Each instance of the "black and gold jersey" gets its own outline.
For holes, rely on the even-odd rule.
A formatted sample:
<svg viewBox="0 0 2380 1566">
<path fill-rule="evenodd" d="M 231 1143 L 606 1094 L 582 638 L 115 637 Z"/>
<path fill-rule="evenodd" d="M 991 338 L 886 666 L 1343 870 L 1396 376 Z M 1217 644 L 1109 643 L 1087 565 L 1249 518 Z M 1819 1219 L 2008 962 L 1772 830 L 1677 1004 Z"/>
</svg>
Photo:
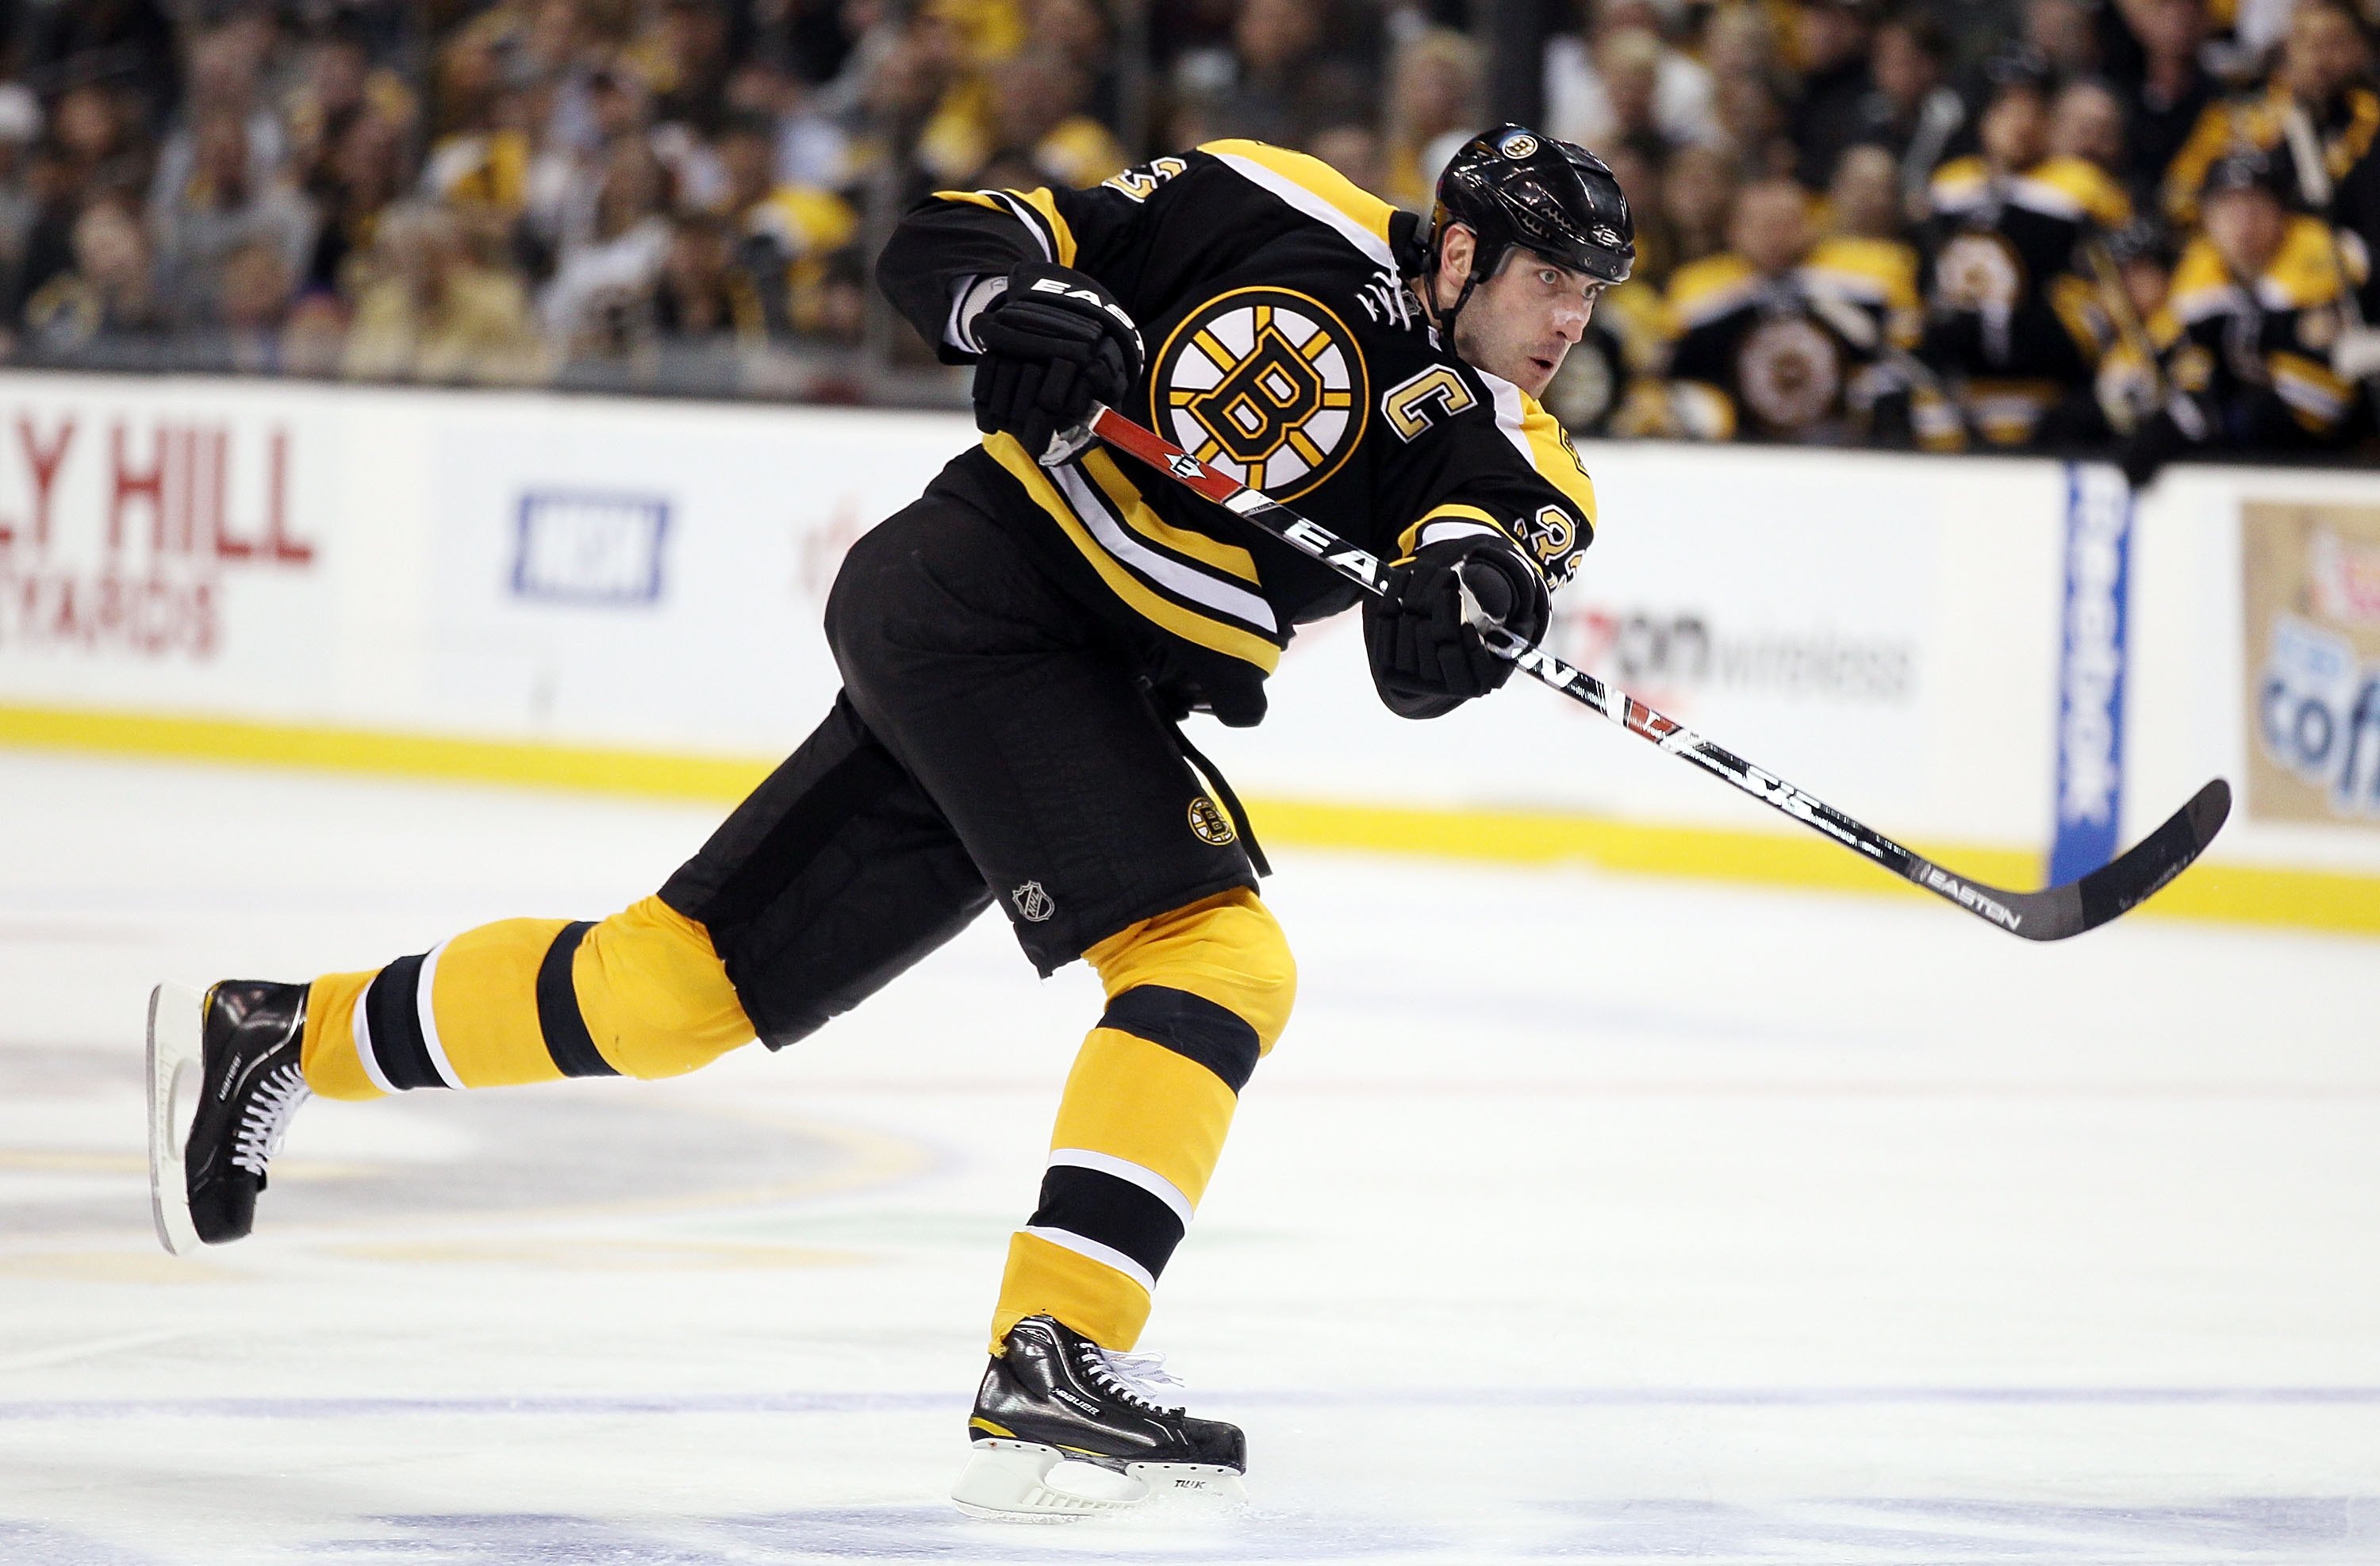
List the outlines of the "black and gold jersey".
<svg viewBox="0 0 2380 1566">
<path fill-rule="evenodd" d="M 1797 267 L 1780 276 L 1766 276 L 1731 251 L 1684 266 L 1672 277 L 1666 308 L 1672 344 L 1670 407 L 1678 431 L 1699 438 L 1840 443 L 1864 433 L 1879 399 L 1909 390 L 1883 362 L 1894 348 L 1906 348 L 1913 332 L 1917 308 L 1914 255 L 1904 247 L 1871 240 L 1839 238 L 1820 242 Z"/>
<path fill-rule="evenodd" d="M 2286 188 L 2292 199 L 2301 190 L 2339 184 L 2372 151 L 2376 135 L 2380 137 L 2380 94 L 2368 88 L 2351 87 L 2309 115 L 2327 178 L 2313 182 L 2296 171 L 2297 150 L 2290 143 L 2286 123 L 2293 98 L 2286 86 L 2277 81 L 2264 92 L 2232 97 L 2208 105 L 2165 174 L 2162 199 L 2168 218 L 2180 227 L 2196 225 L 2201 188 L 2213 164 L 2228 155 L 2250 152 L 2268 153 L 2290 171 Z"/>
<path fill-rule="evenodd" d="M 1938 371 L 1965 382 L 1969 414 L 1986 441 L 2014 444 L 2029 437 L 2037 419 L 2067 389 L 2086 382 L 2106 337 L 2077 249 L 2085 236 L 2131 221 L 2130 199 L 2106 172 L 2082 159 L 2058 156 L 2018 175 L 1998 175 L 1978 156 L 1945 164 L 1931 181 L 1925 292 L 1927 322 L 1922 357 Z"/>
<path fill-rule="evenodd" d="M 1491 528 L 1517 540 L 1556 587 L 1572 577 L 1597 525 L 1592 484 L 1560 425 L 1518 386 L 1461 362 L 1423 316 L 1406 281 L 1423 266 L 1415 223 L 1311 157 L 1252 141 L 1221 141 L 1133 168 L 1091 189 L 943 191 L 918 204 L 897 228 L 878 267 L 884 291 L 949 362 L 965 362 L 956 310 L 972 282 L 1049 261 L 1094 275 L 1140 323 L 1149 360 L 1122 411 L 1353 541 L 1392 559 L 1436 537 Z M 996 433 L 952 463 L 938 481 L 1000 517 L 1078 600 L 1120 630 L 1160 690 L 1180 703 L 1244 724 L 1262 716 L 1262 685 L 1296 626 L 1351 607 L 1357 591 L 1333 573 L 1177 486 L 1129 468 L 1102 448 L 1045 469 L 1011 437 Z"/>
<path fill-rule="evenodd" d="M 2277 406 L 2306 437 L 2321 441 L 2341 431 L 2354 407 L 2355 387 L 2333 372 L 2328 359 L 2344 324 L 2337 253 L 2318 219 L 2294 216 L 2272 264 L 2253 281 L 2236 277 L 2204 237 L 2192 241 L 2177 265 L 2167 307 L 2149 323 L 2170 390 L 2168 408 L 2191 442 L 2219 446 L 2246 443 L 2251 420 L 2259 438 L 2266 432 L 2257 409 Z"/>
</svg>

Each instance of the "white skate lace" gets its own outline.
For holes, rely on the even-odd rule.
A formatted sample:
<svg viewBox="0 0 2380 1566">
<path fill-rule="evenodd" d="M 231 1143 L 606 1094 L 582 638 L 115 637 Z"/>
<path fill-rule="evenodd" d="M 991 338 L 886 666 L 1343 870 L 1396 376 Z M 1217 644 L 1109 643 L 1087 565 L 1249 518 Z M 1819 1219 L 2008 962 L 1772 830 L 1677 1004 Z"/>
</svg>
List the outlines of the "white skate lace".
<svg viewBox="0 0 2380 1566">
<path fill-rule="evenodd" d="M 1096 1387 L 1110 1394 L 1153 1410 L 1181 1413 L 1181 1403 L 1168 1401 L 1160 1390 L 1186 1390 L 1186 1383 L 1164 1368 L 1165 1354 L 1158 1353 L 1130 1353 L 1110 1350 L 1087 1341 L 1079 1344 L 1081 1363 Z"/>
<path fill-rule="evenodd" d="M 231 1163 L 261 1178 L 265 1174 L 268 1162 L 281 1147 L 291 1115 L 313 1095 L 304 1081 L 301 1068 L 294 1063 L 276 1068 L 260 1084 L 247 1104 L 235 1135 Z"/>
</svg>

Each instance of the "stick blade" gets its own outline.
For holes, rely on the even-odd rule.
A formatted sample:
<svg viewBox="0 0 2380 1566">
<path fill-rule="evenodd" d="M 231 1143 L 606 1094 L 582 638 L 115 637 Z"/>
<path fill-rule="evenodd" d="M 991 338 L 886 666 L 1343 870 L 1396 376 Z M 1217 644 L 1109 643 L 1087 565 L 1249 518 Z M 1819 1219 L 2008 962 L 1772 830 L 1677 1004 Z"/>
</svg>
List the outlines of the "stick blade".
<svg viewBox="0 0 2380 1566">
<path fill-rule="evenodd" d="M 2228 817 L 2232 794 L 2226 779 L 2210 781 L 2183 807 L 2126 853 L 2071 882 L 2012 899 L 2025 917 L 2015 932 L 2034 941 L 2059 941 L 2099 927 L 2139 905 L 2189 867 L 2214 839 Z"/>
</svg>

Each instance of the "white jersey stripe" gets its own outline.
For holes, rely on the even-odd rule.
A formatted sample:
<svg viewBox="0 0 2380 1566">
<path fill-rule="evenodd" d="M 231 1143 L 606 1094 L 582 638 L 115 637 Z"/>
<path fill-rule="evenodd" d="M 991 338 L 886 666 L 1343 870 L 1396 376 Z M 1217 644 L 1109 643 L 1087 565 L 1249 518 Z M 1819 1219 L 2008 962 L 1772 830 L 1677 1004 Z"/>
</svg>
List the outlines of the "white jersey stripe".
<svg viewBox="0 0 2380 1566">
<path fill-rule="evenodd" d="M 459 1090 L 466 1086 L 447 1058 L 438 1033 L 433 1012 L 433 984 L 437 963 L 446 942 L 441 942 L 425 955 L 418 976 L 416 1002 L 419 1024 L 427 1053 L 433 1069 L 447 1087 Z"/>
<path fill-rule="evenodd" d="M 1122 1273 L 1153 1294 L 1157 1280 L 1136 1261 L 1112 1247 L 1065 1230 L 1027 1225 L 1022 1232 L 1069 1250 Z"/>
<path fill-rule="evenodd" d="M 1070 1166 L 1094 1171 L 1131 1184 L 1158 1198 L 1171 1208 L 1187 1230 L 1194 1220 L 1194 1208 L 1182 1191 L 1164 1177 L 1136 1163 L 1095 1150 L 1076 1148 L 1053 1149 L 1048 1162 L 1052 1166 Z"/>
<path fill-rule="evenodd" d="M 1332 228 L 1375 264 L 1396 274 L 1399 270 L 1394 254 L 1383 238 L 1313 191 L 1258 163 L 1235 153 L 1215 152 L 1219 161 L 1305 215 Z"/>
<path fill-rule="evenodd" d="M 1536 472 L 1535 457 L 1524 428 L 1525 413 L 1523 394 L 1517 385 L 1488 371 L 1473 367 L 1474 371 L 1489 389 L 1493 397 L 1499 429 L 1519 453 L 1530 472 Z"/>
<path fill-rule="evenodd" d="M 1039 215 L 1003 189 L 986 192 L 1002 202 L 1033 237 L 1046 260 L 1054 263 L 1056 260 L 1050 237 Z"/>
<path fill-rule="evenodd" d="M 1271 606 L 1260 595 L 1223 581 L 1145 546 L 1117 520 L 1094 485 L 1087 481 L 1078 465 L 1068 463 L 1048 471 L 1072 509 L 1107 552 L 1135 572 L 1199 603 L 1270 632 L 1279 630 Z"/>
<path fill-rule="evenodd" d="M 368 1002 L 370 986 L 369 982 L 363 991 L 357 996 L 352 1010 L 352 1035 L 354 1045 L 366 1074 L 382 1092 L 393 1096 L 399 1092 L 376 1058 L 369 1019 Z"/>
</svg>

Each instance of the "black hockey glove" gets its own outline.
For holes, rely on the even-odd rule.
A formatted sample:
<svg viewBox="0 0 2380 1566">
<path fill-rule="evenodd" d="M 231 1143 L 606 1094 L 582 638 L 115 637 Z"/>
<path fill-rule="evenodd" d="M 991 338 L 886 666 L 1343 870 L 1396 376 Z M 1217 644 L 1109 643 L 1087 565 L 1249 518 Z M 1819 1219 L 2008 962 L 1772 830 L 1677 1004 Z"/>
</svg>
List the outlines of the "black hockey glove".
<svg viewBox="0 0 2380 1566">
<path fill-rule="evenodd" d="M 1490 651 L 1477 630 L 1463 621 L 1462 588 L 1467 584 L 1479 608 L 1513 636 L 1534 644 L 1549 624 L 1550 603 L 1544 581 L 1512 542 L 1482 534 L 1445 540 L 1426 546 L 1390 570 L 1386 593 L 1366 602 L 1366 637 L 1373 675 L 1384 703 L 1402 717 L 1430 718 L 1499 687 L 1511 676 L 1512 663 Z"/>
<path fill-rule="evenodd" d="M 1081 422 L 1095 403 L 1118 404 L 1140 373 L 1145 355 L 1137 327 L 1108 291 L 1085 273 L 1045 263 L 1031 263 L 1012 273 L 1007 291 L 987 307 L 973 326 L 982 351 L 972 389 L 976 421 L 984 432 L 1006 431 L 1038 459 L 1056 431 Z"/>
</svg>

